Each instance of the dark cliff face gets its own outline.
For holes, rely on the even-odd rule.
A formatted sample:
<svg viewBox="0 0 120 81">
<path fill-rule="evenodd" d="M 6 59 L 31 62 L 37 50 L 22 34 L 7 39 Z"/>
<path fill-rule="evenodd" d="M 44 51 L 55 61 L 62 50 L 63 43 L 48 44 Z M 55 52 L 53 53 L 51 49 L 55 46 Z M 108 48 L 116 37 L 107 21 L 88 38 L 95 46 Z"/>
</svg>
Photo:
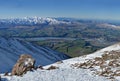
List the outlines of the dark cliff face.
<svg viewBox="0 0 120 81">
<path fill-rule="evenodd" d="M 21 54 L 30 54 L 36 61 L 36 65 L 46 65 L 62 60 L 70 58 L 70 57 L 66 55 L 55 51 L 48 48 L 41 47 L 36 45 L 34 45 L 28 42 L 25 42 L 23 41 L 10 38 L 9 39 L 1 38 L 0 39 L 0 72 L 6 72 L 11 70 L 13 66 L 14 65 Z"/>
</svg>

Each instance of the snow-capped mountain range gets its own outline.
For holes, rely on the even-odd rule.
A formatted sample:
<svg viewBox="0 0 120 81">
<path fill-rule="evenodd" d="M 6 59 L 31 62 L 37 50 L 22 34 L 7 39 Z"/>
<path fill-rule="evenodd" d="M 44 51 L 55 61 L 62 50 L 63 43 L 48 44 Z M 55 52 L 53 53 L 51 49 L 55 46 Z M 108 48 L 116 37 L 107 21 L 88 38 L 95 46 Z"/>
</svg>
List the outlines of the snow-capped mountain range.
<svg viewBox="0 0 120 81">
<path fill-rule="evenodd" d="M 78 57 L 66 60 L 64 60 L 61 62 L 57 62 L 53 64 L 42 67 L 44 68 L 43 70 L 39 69 L 36 70 L 32 72 L 26 72 L 28 73 L 21 77 L 15 76 L 3 76 L 2 74 L 2 81 L 120 81 L 120 43 L 113 45 L 103 49 L 91 54 Z M 48 70 L 46 69 L 50 67 L 51 66 L 57 67 L 56 69 Z M 109 57 L 104 57 L 107 55 Z M 113 62 L 115 63 L 110 63 Z"/>
<path fill-rule="evenodd" d="M 67 22 L 59 20 L 58 20 L 55 18 L 45 17 L 47 18 L 37 17 L 26 17 L 22 18 L 14 18 L 4 19 L 0 19 L 0 24 L 12 24 L 17 25 L 15 24 L 20 25 L 29 25 L 42 24 L 52 25 L 55 24 L 68 24 L 71 22 Z"/>
<path fill-rule="evenodd" d="M 52 50 L 48 48 L 42 47 L 35 45 L 32 44 L 28 42 L 17 40 L 19 39 L 8 38 L 10 39 L 4 38 L 1 37 L 0 40 L 0 72 L 5 72 L 9 71 L 10 72 L 16 62 L 21 54 L 29 54 L 33 56 L 33 57 L 36 61 L 36 65 L 47 65 L 55 62 L 58 61 L 62 60 L 67 59 L 70 57 L 66 55 Z"/>
</svg>

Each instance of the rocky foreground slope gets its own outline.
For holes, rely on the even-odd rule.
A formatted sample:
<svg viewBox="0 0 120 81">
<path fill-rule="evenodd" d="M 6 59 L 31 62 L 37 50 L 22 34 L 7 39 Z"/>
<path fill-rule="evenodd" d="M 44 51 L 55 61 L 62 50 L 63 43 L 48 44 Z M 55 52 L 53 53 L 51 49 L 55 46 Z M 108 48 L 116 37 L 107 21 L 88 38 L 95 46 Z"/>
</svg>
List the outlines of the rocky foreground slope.
<svg viewBox="0 0 120 81">
<path fill-rule="evenodd" d="M 47 65 L 55 62 L 58 61 L 62 60 L 67 59 L 70 57 L 66 55 L 52 50 L 48 48 L 41 47 L 36 45 L 34 45 L 28 42 L 22 41 L 15 39 L 9 38 L 11 39 L 4 38 L 0 38 L 0 72 L 10 72 L 16 62 L 21 54 L 30 54 L 36 61 L 36 65 Z"/>
<path fill-rule="evenodd" d="M 43 69 L 38 69 L 31 72 L 26 72 L 28 73 L 22 76 L 23 77 L 13 76 L 2 76 L 2 81 L 120 81 L 120 44 L 115 44 L 115 45 L 105 48 L 96 52 L 95 53 L 83 56 L 70 59 L 57 62 L 53 64 L 49 65 L 43 67 Z"/>
</svg>

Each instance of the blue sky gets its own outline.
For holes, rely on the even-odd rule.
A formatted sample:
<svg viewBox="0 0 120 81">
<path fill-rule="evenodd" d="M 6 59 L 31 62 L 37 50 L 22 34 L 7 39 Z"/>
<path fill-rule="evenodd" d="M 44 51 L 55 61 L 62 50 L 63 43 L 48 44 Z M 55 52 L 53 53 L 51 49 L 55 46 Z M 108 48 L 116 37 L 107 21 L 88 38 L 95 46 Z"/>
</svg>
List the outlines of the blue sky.
<svg viewBox="0 0 120 81">
<path fill-rule="evenodd" d="M 18 17 L 23 17 L 27 16 L 34 17 L 32 16 L 49 17 L 69 17 L 82 18 L 86 18 L 91 19 L 89 18 L 96 19 L 111 19 L 120 20 L 120 0 L 0 0 L 0 18 Z"/>
</svg>

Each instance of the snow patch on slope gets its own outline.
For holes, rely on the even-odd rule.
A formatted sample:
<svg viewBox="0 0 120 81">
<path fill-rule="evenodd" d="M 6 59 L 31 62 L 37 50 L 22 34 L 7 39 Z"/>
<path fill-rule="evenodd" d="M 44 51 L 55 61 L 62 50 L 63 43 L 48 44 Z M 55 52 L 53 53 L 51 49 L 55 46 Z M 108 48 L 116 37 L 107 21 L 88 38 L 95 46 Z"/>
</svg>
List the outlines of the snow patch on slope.
<svg viewBox="0 0 120 81">
<path fill-rule="evenodd" d="M 74 69 L 55 69 L 57 70 L 52 70 L 48 71 L 44 70 L 38 70 L 33 72 L 29 72 L 22 77 L 13 76 L 11 77 L 7 77 L 7 78 L 8 80 L 6 81 L 110 81 L 104 78 L 105 77 L 96 76 L 92 75 L 90 71 L 89 70 L 77 69 L 72 70 Z M 5 78 L 6 78 L 6 77 L 2 77 Z"/>
</svg>

